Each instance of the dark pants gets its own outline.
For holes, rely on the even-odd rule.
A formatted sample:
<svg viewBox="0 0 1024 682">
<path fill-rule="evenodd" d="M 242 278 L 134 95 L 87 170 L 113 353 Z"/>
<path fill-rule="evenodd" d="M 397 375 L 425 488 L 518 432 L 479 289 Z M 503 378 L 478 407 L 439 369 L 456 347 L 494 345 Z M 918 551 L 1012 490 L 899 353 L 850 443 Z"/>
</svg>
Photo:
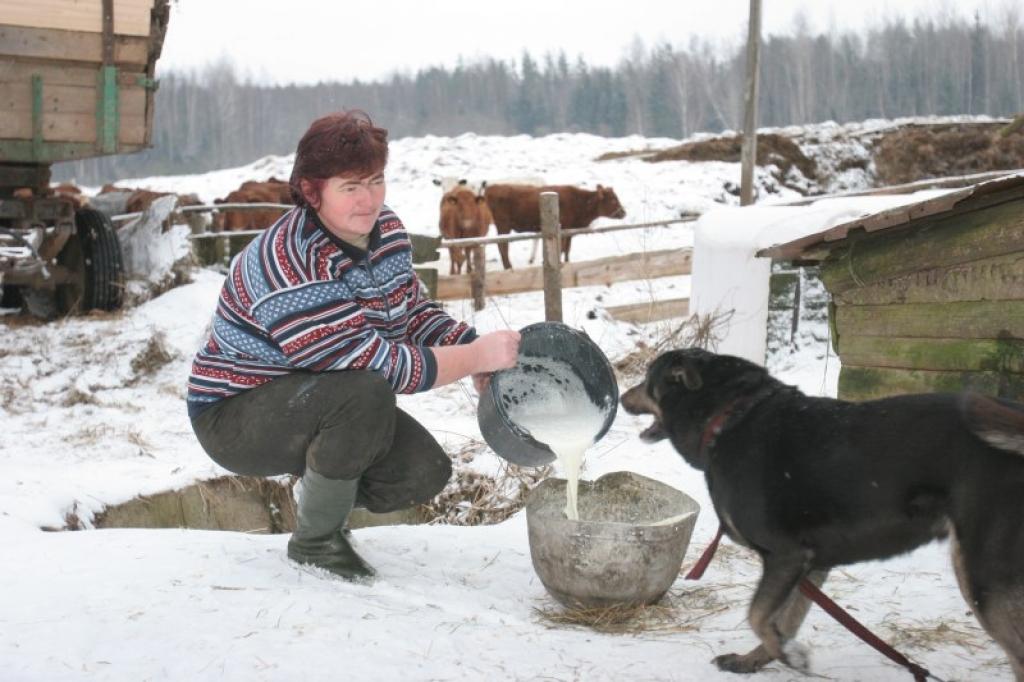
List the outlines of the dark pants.
<svg viewBox="0 0 1024 682">
<path fill-rule="evenodd" d="M 378 373 L 368 371 L 334 371 L 318 373 L 298 373 L 281 377 L 215 404 L 191 421 L 201 446 L 216 463 L 237 474 L 255 476 L 287 474 L 301 475 L 307 467 L 330 479 L 360 480 L 356 504 L 374 512 L 383 513 L 425 502 L 441 491 L 452 473 L 450 460 L 432 435 L 417 421 L 397 407 L 392 388 Z"/>
</svg>

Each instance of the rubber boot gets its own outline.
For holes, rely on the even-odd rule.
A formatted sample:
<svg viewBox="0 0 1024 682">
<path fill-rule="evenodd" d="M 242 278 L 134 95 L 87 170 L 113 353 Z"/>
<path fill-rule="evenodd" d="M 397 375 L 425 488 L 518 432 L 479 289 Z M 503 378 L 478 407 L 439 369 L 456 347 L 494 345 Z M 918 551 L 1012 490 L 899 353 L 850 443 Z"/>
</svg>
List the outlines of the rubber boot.
<svg viewBox="0 0 1024 682">
<path fill-rule="evenodd" d="M 364 580 L 375 576 L 375 571 L 356 553 L 343 529 L 345 522 L 353 507 L 358 487 L 358 480 L 341 480 L 329 479 L 308 468 L 296 486 L 297 510 L 297 525 L 288 543 L 287 556 L 297 563 L 317 566 L 349 580 Z"/>
</svg>

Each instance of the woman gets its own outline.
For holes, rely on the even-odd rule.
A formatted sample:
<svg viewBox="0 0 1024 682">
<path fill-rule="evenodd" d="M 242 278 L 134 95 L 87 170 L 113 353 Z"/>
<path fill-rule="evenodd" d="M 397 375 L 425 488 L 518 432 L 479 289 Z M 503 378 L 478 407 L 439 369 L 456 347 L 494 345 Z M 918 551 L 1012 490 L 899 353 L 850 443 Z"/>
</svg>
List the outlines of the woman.
<svg viewBox="0 0 1024 682">
<path fill-rule="evenodd" d="M 296 205 L 235 257 L 221 292 L 208 342 L 196 354 L 188 386 L 188 407 L 194 431 L 210 458 L 239 475 L 302 475 L 296 487 L 297 526 L 288 544 L 288 557 L 300 563 L 318 566 L 348 579 L 370 578 L 375 572 L 353 551 L 343 527 L 355 503 L 375 512 L 387 512 L 427 501 L 445 487 L 452 465 L 438 443 L 418 422 L 396 406 L 395 393 L 418 393 L 472 375 L 479 389 L 488 373 L 515 365 L 520 337 L 516 331 L 498 331 L 478 337 L 474 329 L 450 317 L 426 297 L 411 267 L 411 245 L 400 219 L 384 205 L 388 131 L 373 125 L 366 113 L 355 111 L 329 115 L 315 121 L 299 142 L 290 183 Z"/>
</svg>

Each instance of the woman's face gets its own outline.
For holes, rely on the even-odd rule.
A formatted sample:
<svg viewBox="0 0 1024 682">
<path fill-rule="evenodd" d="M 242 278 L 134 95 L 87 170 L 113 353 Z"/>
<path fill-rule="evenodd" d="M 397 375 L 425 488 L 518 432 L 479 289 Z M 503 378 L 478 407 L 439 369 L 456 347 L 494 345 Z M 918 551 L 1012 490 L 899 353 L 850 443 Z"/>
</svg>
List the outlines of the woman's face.
<svg viewBox="0 0 1024 682">
<path fill-rule="evenodd" d="M 351 241 L 370 233 L 381 210 L 385 198 L 386 188 L 383 172 L 366 177 L 356 177 L 352 175 L 335 176 L 326 180 L 322 188 L 318 213 L 324 224 L 332 233 L 344 240 Z"/>
</svg>

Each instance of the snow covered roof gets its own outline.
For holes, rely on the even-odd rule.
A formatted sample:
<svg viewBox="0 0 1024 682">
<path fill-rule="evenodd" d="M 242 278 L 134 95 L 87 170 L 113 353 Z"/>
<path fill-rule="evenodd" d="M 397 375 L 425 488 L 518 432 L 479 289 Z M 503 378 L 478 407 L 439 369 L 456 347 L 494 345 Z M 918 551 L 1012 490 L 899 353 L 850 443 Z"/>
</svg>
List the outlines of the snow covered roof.
<svg viewBox="0 0 1024 682">
<path fill-rule="evenodd" d="M 974 210 L 1017 198 L 1024 198 L 1024 171 L 1016 171 L 996 179 L 945 192 L 913 203 L 903 204 L 857 218 L 784 243 L 772 245 L 757 252 L 757 256 L 783 260 L 823 260 L 831 247 L 847 238 L 851 231 L 860 230 L 871 232 L 907 225 L 925 218 L 930 218 L 955 211 Z"/>
</svg>

